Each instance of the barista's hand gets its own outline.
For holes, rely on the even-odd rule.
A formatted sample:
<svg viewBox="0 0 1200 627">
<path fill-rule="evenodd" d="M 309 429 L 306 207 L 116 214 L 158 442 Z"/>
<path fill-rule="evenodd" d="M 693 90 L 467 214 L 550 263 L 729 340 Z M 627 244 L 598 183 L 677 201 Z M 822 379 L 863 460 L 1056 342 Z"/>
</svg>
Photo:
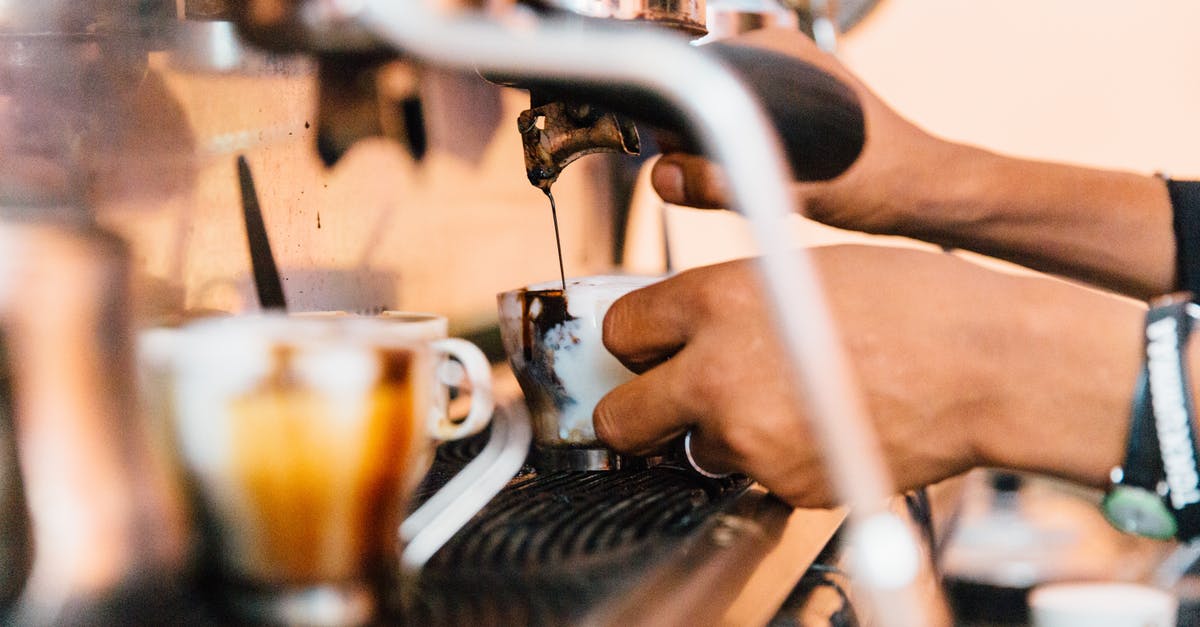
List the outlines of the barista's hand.
<svg viewBox="0 0 1200 627">
<path fill-rule="evenodd" d="M 819 50 L 809 38 L 795 31 L 770 29 L 753 32 L 736 40 L 737 44 L 763 48 L 798 58 L 825 71 L 852 88 L 860 100 L 866 121 L 866 141 L 860 157 L 846 173 L 829 183 L 794 185 L 797 201 L 812 218 L 835 226 L 874 233 L 903 234 L 915 225 L 906 214 L 915 209 L 920 199 L 916 197 L 905 198 L 907 192 L 917 192 L 938 181 L 924 179 L 943 171 L 938 162 L 950 158 L 952 145 L 931 136 L 898 115 L 831 56 Z M 670 151 L 669 141 L 666 155 L 657 162 L 652 173 L 653 185 L 663 199 L 672 203 L 703 208 L 728 208 L 727 188 L 721 170 L 702 157 Z"/>
<path fill-rule="evenodd" d="M 793 184 L 797 206 L 809 217 L 834 226 L 871 233 L 908 236 L 949 247 L 964 248 L 1016 262 L 1036 269 L 1066 275 L 1139 297 L 1150 297 L 1177 290 L 1170 203 L 1163 183 L 1151 176 L 1098 170 L 1012 158 L 934 137 L 901 117 L 830 56 L 820 51 L 806 36 L 790 31 L 761 29 L 739 39 L 738 43 L 766 48 L 797 57 L 824 70 L 853 88 L 860 100 L 866 123 L 866 141 L 859 159 L 844 173 L 830 182 Z M 665 154 L 655 165 L 651 181 L 662 198 L 668 202 L 705 208 L 727 207 L 729 199 L 723 173 L 699 156 L 671 152 L 668 141 Z"/>
<path fill-rule="evenodd" d="M 948 255 L 890 248 L 846 246 L 813 251 L 887 461 L 898 490 L 928 484 L 982 464 L 1043 471 L 1101 487 L 1122 453 L 1127 414 L 1137 367 L 1141 310 L 1128 302 L 1049 279 L 999 274 Z M 744 261 L 697 269 L 629 294 L 614 304 L 605 320 L 604 343 L 621 361 L 642 375 L 606 395 L 595 411 L 596 433 L 613 448 L 635 454 L 650 454 L 691 429 L 697 462 L 711 471 L 737 470 L 751 476 L 795 506 L 821 506 L 834 502 L 806 416 L 801 414 L 788 366 L 769 323 L 756 267 Z"/>
</svg>

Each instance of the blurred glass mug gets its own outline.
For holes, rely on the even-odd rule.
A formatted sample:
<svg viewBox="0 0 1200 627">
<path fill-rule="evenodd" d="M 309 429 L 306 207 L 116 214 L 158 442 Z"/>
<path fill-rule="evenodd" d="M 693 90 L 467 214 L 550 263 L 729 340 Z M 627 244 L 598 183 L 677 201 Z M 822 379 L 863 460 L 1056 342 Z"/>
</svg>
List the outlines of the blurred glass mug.
<svg viewBox="0 0 1200 627">
<path fill-rule="evenodd" d="M 173 331 L 154 330 L 142 337 L 145 360 L 168 364 L 158 379 L 170 387 L 168 402 L 180 456 L 204 515 L 209 555 L 221 583 L 220 593 L 235 612 L 254 619 L 293 624 L 362 624 L 378 618 L 383 590 L 397 570 L 399 523 L 413 490 L 427 470 L 435 441 L 466 437 L 485 427 L 493 412 L 489 363 L 477 347 L 463 340 L 446 337 L 446 319 L 432 314 L 394 314 L 386 319 L 343 315 L 232 317 L 199 321 Z M 471 386 L 471 409 L 461 422 L 450 421 L 446 413 L 447 390 L 437 373 L 449 357 L 461 363 Z M 488 499 L 466 505 L 476 512 Z"/>
<path fill-rule="evenodd" d="M 560 282 L 538 284 L 498 294 L 498 304 L 501 335 L 509 362 L 520 385 L 532 418 L 539 465 L 564 469 L 607 468 L 616 457 L 606 452 L 594 433 L 593 412 L 598 401 L 612 389 L 636 376 L 604 348 L 602 334 L 604 317 L 612 304 L 628 292 L 660 281 L 663 277 L 611 275 L 568 279 L 565 294 Z"/>
</svg>

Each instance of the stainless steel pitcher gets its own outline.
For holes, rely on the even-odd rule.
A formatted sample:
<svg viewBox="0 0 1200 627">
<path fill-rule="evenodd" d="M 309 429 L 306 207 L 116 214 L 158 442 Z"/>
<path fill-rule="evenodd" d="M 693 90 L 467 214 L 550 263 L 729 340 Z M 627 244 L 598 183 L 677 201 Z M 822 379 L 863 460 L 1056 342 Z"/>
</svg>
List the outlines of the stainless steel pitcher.
<svg viewBox="0 0 1200 627">
<path fill-rule="evenodd" d="M 3 549 L 30 566 L 7 574 L 2 587 L 11 594 L 20 585 L 20 595 L 8 609 L 7 620 L 17 624 L 101 623 L 114 620 L 156 621 L 162 612 L 178 611 L 188 549 L 188 522 L 182 494 L 136 408 L 128 294 L 128 261 L 124 243 L 81 219 L 50 219 L 41 211 L 38 219 L 5 219 L 0 211 L 0 336 L 4 342 L 8 385 L 4 399 L 11 412 L 0 434 L 0 473 L 4 473 L 0 518 L 20 522 L 3 526 Z"/>
</svg>

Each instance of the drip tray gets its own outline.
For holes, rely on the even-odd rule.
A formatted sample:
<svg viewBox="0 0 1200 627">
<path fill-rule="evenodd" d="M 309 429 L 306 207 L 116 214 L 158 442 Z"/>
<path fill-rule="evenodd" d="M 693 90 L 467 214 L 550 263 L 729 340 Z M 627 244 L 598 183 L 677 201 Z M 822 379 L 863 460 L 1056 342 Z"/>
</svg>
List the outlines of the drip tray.
<svg viewBox="0 0 1200 627">
<path fill-rule="evenodd" d="M 744 479 L 711 480 L 679 467 L 664 465 L 638 470 L 537 472 L 527 467 L 428 562 L 421 574 L 403 581 L 396 602 L 407 625 L 542 625 L 637 622 L 640 613 L 668 609 L 661 594 L 672 598 L 679 618 L 727 609 L 709 607 L 716 601 L 728 607 L 739 594 L 755 568 L 781 541 L 793 511 Z M 429 496 L 480 450 L 485 436 L 443 445 L 417 499 Z M 827 521 L 805 550 L 809 555 L 796 572 L 796 580 L 838 526 Z M 717 583 L 702 575 L 713 568 L 737 567 L 745 576 L 722 576 Z M 780 603 L 796 581 L 774 583 Z"/>
</svg>

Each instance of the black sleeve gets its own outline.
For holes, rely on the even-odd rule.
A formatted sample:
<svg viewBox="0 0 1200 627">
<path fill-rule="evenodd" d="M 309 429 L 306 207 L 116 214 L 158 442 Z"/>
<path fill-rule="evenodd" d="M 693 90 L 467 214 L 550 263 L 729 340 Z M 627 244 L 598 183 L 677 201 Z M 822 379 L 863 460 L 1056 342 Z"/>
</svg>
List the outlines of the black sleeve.
<svg viewBox="0 0 1200 627">
<path fill-rule="evenodd" d="M 1195 295 L 1200 295 L 1200 181 L 1177 181 L 1167 179 L 1167 185 L 1173 212 L 1173 226 L 1176 245 L 1176 266 L 1179 289 L 1188 291 Z"/>
</svg>

